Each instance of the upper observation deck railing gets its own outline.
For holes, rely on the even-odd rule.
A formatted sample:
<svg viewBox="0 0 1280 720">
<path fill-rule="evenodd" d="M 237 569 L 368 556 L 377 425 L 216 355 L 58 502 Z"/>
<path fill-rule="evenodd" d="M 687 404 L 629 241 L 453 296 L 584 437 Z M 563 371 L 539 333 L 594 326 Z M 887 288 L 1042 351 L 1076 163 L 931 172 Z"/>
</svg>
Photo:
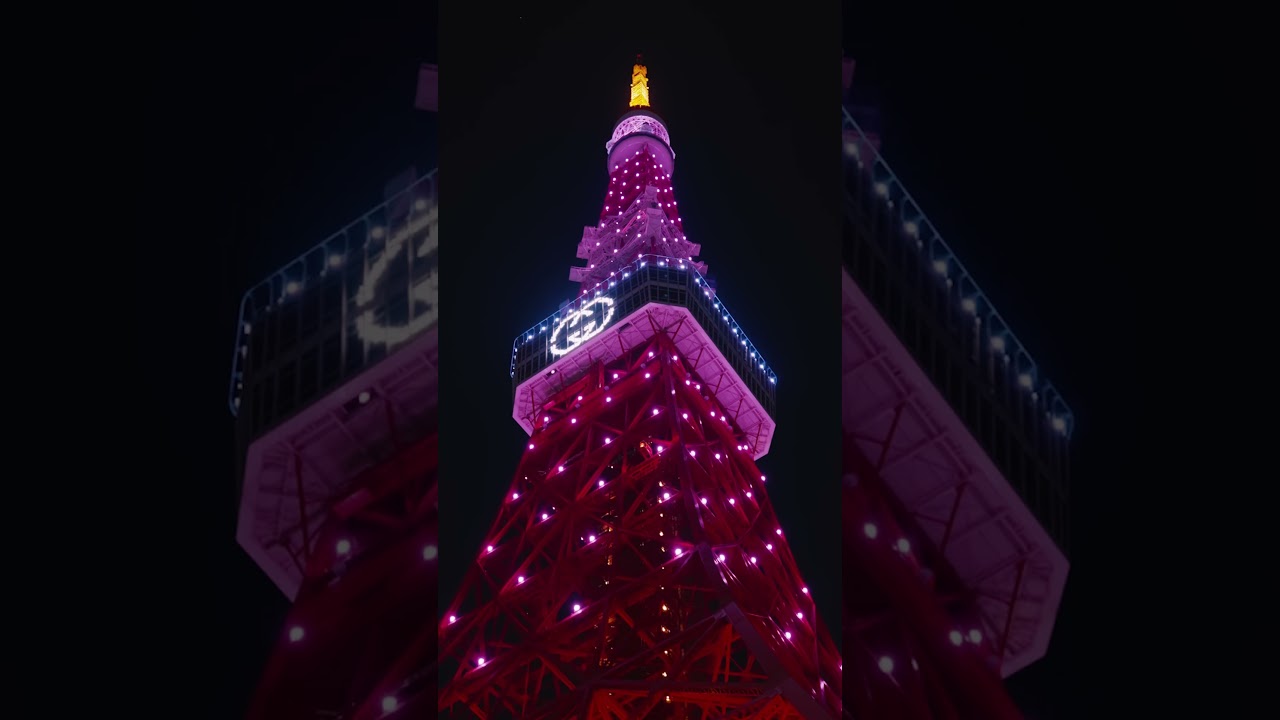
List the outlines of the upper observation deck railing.
<svg viewBox="0 0 1280 720">
<path fill-rule="evenodd" d="M 776 375 L 714 290 L 690 261 L 645 253 L 616 270 L 613 276 L 517 336 L 513 342 L 511 361 L 513 389 L 572 350 L 575 332 L 595 334 L 604 329 L 603 325 L 589 325 L 602 318 L 590 315 L 603 298 L 609 301 L 607 309 L 618 321 L 651 301 L 688 309 L 766 411 L 772 415 L 776 400 Z"/>
<path fill-rule="evenodd" d="M 845 154 L 872 183 L 872 191 L 886 205 L 900 224 L 898 234 L 907 247 L 913 243 L 923 265 L 933 272 L 946 288 L 948 298 L 973 319 L 984 340 L 977 348 L 981 362 L 986 359 L 1007 363 L 1020 390 L 1031 394 L 1043 409 L 1053 430 L 1069 437 L 1074 430 L 1074 415 L 1055 387 L 1041 375 L 1029 352 L 1016 336 L 939 233 L 847 110 L 842 107 Z"/>
<path fill-rule="evenodd" d="M 434 323 L 438 293 L 438 171 L 432 170 L 245 292 L 240 304 L 228 399 L 232 415 L 241 416 L 249 404 L 254 432 L 266 428 L 345 378 L 352 377 Z"/>
</svg>

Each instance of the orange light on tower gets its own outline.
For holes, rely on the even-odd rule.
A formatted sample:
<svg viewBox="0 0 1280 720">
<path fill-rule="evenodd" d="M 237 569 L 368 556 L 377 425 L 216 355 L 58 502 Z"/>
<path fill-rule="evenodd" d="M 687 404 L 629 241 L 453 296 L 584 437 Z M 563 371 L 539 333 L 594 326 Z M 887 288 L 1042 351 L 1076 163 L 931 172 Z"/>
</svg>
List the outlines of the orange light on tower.
<svg viewBox="0 0 1280 720">
<path fill-rule="evenodd" d="M 639 62 L 640 58 L 637 56 L 637 62 L 634 66 L 632 75 L 630 107 L 639 107 L 646 108 L 650 106 L 646 66 Z"/>
</svg>

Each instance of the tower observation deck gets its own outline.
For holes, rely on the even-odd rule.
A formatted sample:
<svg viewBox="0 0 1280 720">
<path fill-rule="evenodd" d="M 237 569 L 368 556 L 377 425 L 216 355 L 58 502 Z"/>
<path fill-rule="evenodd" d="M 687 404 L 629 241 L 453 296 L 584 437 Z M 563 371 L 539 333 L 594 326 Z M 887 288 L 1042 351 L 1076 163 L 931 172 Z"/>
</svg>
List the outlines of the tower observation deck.
<svg viewBox="0 0 1280 720">
<path fill-rule="evenodd" d="M 755 460 L 770 451 L 777 376 L 704 275 L 698 247 L 684 233 L 672 184 L 675 156 L 666 124 L 651 108 L 647 68 L 638 60 L 632 72 L 630 109 L 619 119 L 605 148 L 609 181 L 598 222 L 584 229 L 577 254 L 586 264 L 569 270 L 580 291 L 573 300 L 517 336 L 512 347 L 513 418 L 531 436 L 504 502 L 456 597 L 440 617 L 440 718 L 838 718 L 841 714 L 841 659 L 792 557 Z"/>
<path fill-rule="evenodd" d="M 397 710 L 425 718 L 434 701 L 434 631 L 423 632 L 422 606 L 433 607 L 436 593 L 437 522 L 436 491 L 438 240 L 437 171 L 419 177 L 412 169 L 387 184 L 385 200 L 245 293 L 241 304 L 234 350 L 229 404 L 236 419 L 240 475 L 237 541 L 293 604 L 246 716 L 254 720 L 288 720 L 321 717 L 364 719 Z M 418 108 L 436 110 L 436 67 L 423 65 L 419 77 Z"/>
<path fill-rule="evenodd" d="M 1045 655 L 1066 580 L 1068 442 L 1075 424 L 1070 409 L 880 155 L 878 138 L 863 131 L 847 106 L 843 111 L 846 190 L 843 239 L 842 386 L 845 470 L 843 519 L 846 584 L 861 584 L 862 592 L 846 593 L 844 656 L 858 683 L 847 683 L 846 707 L 867 717 L 900 718 L 969 717 L 1019 718 L 999 681 Z M 846 84 L 852 77 L 852 62 L 846 61 Z"/>
</svg>

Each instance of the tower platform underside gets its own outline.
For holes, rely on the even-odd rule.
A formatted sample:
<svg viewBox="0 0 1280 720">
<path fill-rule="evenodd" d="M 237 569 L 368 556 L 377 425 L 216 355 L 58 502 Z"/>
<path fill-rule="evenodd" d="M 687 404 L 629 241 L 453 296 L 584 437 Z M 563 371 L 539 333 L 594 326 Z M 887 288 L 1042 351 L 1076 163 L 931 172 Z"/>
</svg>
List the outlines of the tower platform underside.
<svg viewBox="0 0 1280 720">
<path fill-rule="evenodd" d="M 728 409 L 694 368 L 707 368 L 710 338 L 691 343 L 688 336 L 701 332 L 685 308 L 649 302 L 618 322 L 632 321 L 629 350 L 591 353 L 591 340 L 621 348 L 616 333 L 600 332 L 565 357 L 579 363 L 545 367 L 529 379 L 564 377 L 564 385 L 544 394 L 540 416 L 497 517 L 455 599 L 443 612 L 440 625 L 441 688 L 439 716 L 454 718 L 762 718 L 830 720 L 840 716 L 840 657 L 791 554 L 785 533 L 767 498 L 765 482 Z"/>
<path fill-rule="evenodd" d="M 332 549 L 316 544 L 339 501 L 359 502 L 346 497 L 361 485 L 360 478 L 417 440 L 435 423 L 438 386 L 438 327 L 433 325 L 374 365 L 254 441 L 248 449 L 236 539 L 288 598 L 296 598 L 315 553 L 332 553 Z"/>
<path fill-rule="evenodd" d="M 886 323 L 847 273 L 842 271 L 842 421 L 847 443 L 875 466 L 869 469 L 910 519 L 902 531 L 923 536 L 907 538 L 911 547 L 929 546 L 949 567 L 934 570 L 955 573 L 978 613 L 981 632 L 999 656 L 1001 673 L 1006 677 L 1045 655 L 1068 573 L 1067 559 Z M 859 483 L 858 477 L 846 477 L 846 482 Z"/>
<path fill-rule="evenodd" d="M 768 453 L 775 428 L 772 418 L 712 339 L 687 308 L 651 301 L 628 315 L 619 319 L 568 354 L 556 360 L 518 386 L 515 391 L 513 418 L 530 435 L 539 426 L 544 407 L 599 362 L 607 366 L 629 354 L 634 348 L 650 343 L 655 334 L 666 333 L 693 375 L 710 390 L 710 395 L 729 415 L 740 438 L 749 446 L 754 460 Z"/>
</svg>

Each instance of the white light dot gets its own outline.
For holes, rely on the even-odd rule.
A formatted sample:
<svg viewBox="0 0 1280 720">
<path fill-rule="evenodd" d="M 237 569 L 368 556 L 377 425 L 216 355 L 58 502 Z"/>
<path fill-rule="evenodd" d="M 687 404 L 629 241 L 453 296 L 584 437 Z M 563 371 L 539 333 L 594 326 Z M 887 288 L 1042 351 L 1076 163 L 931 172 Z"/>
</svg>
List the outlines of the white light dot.
<svg viewBox="0 0 1280 720">
<path fill-rule="evenodd" d="M 517 584 L 522 584 L 525 580 L 524 576 L 518 576 L 517 579 Z"/>
<path fill-rule="evenodd" d="M 781 534 L 782 536 L 782 532 L 781 528 L 777 528 L 775 531 L 776 534 L 780 536 Z"/>
<path fill-rule="evenodd" d="M 481 657 L 478 657 L 476 663 L 477 661 L 477 666 L 482 667 L 485 663 L 485 658 Z"/>
<path fill-rule="evenodd" d="M 338 541 L 336 545 L 336 550 L 338 554 L 345 554 L 349 552 L 351 548 L 351 543 L 347 540 L 343 539 Z"/>
<path fill-rule="evenodd" d="M 298 626 L 290 628 L 288 636 L 290 641 L 297 642 L 301 640 L 305 635 L 305 630 Z"/>
<path fill-rule="evenodd" d="M 677 547 L 674 549 L 674 553 L 677 557 L 682 556 L 683 552 L 681 548 Z"/>
<path fill-rule="evenodd" d="M 728 498 L 728 503 L 732 506 L 736 504 L 736 502 L 734 498 Z"/>
<path fill-rule="evenodd" d="M 892 672 L 894 668 L 894 664 L 892 659 L 886 656 L 882 656 L 878 662 L 878 666 L 881 671 L 887 674 Z"/>
<path fill-rule="evenodd" d="M 903 553 L 908 553 L 910 550 L 910 542 L 904 538 L 897 541 L 896 546 L 899 551 Z"/>
<path fill-rule="evenodd" d="M 723 554 L 719 554 L 717 559 L 721 562 L 725 562 L 726 558 L 727 557 Z"/>
<path fill-rule="evenodd" d="M 803 612 L 798 611 L 796 614 L 797 619 L 799 619 L 803 620 Z"/>
<path fill-rule="evenodd" d="M 670 492 L 664 492 L 663 495 L 663 500 L 669 500 L 670 496 Z"/>
<path fill-rule="evenodd" d="M 864 533 L 867 537 L 871 539 L 875 539 L 878 534 L 878 530 L 877 526 L 872 523 L 867 522 L 863 527 Z"/>
<path fill-rule="evenodd" d="M 977 629 L 972 629 L 969 634 L 969 639 L 972 643 L 976 644 L 981 642 L 983 637 L 981 631 Z"/>
<path fill-rule="evenodd" d="M 438 550 L 437 546 L 433 544 L 425 545 L 423 552 L 423 558 L 426 560 L 432 560 L 437 558 L 438 554 Z"/>
<path fill-rule="evenodd" d="M 448 621 L 450 624 L 454 624 L 457 620 L 457 616 L 455 615 L 450 615 Z"/>
<path fill-rule="evenodd" d="M 590 534 L 587 539 L 588 543 L 593 543 L 596 541 L 596 537 L 594 534 Z"/>
<path fill-rule="evenodd" d="M 542 513 L 541 519 L 544 521 L 548 520 L 549 516 L 547 513 Z"/>
<path fill-rule="evenodd" d="M 773 547 L 771 543 L 767 543 L 766 546 L 766 550 L 771 551 L 772 551 Z"/>
<path fill-rule="evenodd" d="M 606 482 L 602 479 L 601 478 L 598 482 L 598 486 L 599 488 L 603 488 Z"/>
<path fill-rule="evenodd" d="M 580 604 L 575 603 L 573 606 L 573 612 L 576 613 L 580 612 L 581 608 Z"/>
<path fill-rule="evenodd" d="M 533 445 L 535 444 L 531 443 L 527 446 L 529 450 L 533 450 L 535 446 Z"/>
<path fill-rule="evenodd" d="M 488 545 L 487 548 L 487 553 L 492 553 L 494 550 L 494 546 L 492 545 Z"/>
<path fill-rule="evenodd" d="M 381 705 L 384 712 L 390 712 L 396 710 L 398 706 L 398 700 L 393 696 L 386 696 L 381 700 Z"/>
<path fill-rule="evenodd" d="M 520 496 L 518 492 L 513 492 L 512 495 L 512 500 L 518 500 Z"/>
<path fill-rule="evenodd" d="M 790 631 L 785 631 L 784 633 L 784 637 L 789 640 L 790 638 L 791 640 L 792 635 Z"/>
<path fill-rule="evenodd" d="M 702 497 L 700 501 L 703 506 L 707 505 L 708 501 L 707 497 Z"/>
<path fill-rule="evenodd" d="M 757 557 L 753 556 L 750 559 L 751 564 L 755 565 L 758 562 Z"/>
<path fill-rule="evenodd" d="M 357 400 L 361 404 L 366 404 L 370 400 L 371 396 L 368 391 L 363 391 L 359 393 Z"/>
<path fill-rule="evenodd" d="M 802 587 L 801 589 L 802 593 L 807 594 L 805 595 L 809 594 L 809 591 L 807 587 Z"/>
<path fill-rule="evenodd" d="M 958 630 L 954 630 L 949 633 L 949 638 L 952 643 L 957 646 L 961 645 L 963 641 L 963 636 Z"/>
<path fill-rule="evenodd" d="M 558 472 L 564 472 L 565 468 L 563 465 L 559 465 L 561 466 L 558 466 Z"/>
</svg>

